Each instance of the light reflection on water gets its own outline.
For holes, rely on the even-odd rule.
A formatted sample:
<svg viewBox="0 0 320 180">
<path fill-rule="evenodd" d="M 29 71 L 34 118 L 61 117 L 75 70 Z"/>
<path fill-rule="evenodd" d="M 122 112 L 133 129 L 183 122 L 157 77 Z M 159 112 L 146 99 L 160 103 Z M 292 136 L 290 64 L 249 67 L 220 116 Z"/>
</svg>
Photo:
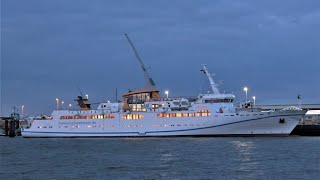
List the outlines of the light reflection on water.
<svg viewBox="0 0 320 180">
<path fill-rule="evenodd" d="M 252 178 L 254 178 L 256 176 L 261 176 L 264 174 L 263 170 L 259 170 L 259 162 L 261 161 L 256 161 L 254 156 L 256 152 L 256 149 L 255 142 L 251 141 L 248 139 L 244 139 L 242 140 L 238 140 L 230 142 L 234 145 L 235 149 L 236 156 L 235 159 L 238 162 L 235 164 L 238 164 L 237 169 L 238 172 L 242 172 L 247 173 L 248 176 L 250 176 L 250 171 L 253 172 L 254 170 L 254 174 L 252 174 Z"/>
</svg>

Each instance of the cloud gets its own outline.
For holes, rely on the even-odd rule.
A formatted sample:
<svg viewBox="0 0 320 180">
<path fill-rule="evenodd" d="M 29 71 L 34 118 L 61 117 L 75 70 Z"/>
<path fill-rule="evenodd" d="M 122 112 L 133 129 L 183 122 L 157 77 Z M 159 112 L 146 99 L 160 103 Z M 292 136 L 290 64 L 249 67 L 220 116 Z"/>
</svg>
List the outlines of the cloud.
<svg viewBox="0 0 320 180">
<path fill-rule="evenodd" d="M 250 86 L 251 91 L 263 102 L 281 99 L 288 102 L 299 92 L 306 94 L 306 101 L 314 102 L 320 89 L 317 77 L 319 77 L 320 55 L 318 50 L 320 46 L 319 29 L 319 13 L 320 3 L 316 1 L 248 1 L 225 0 L 215 1 L 204 0 L 198 1 L 105 1 L 21 1 L 2 1 L 1 27 L 2 95 L 1 99 L 7 113 L 13 105 L 30 104 L 33 113 L 40 112 L 49 113 L 54 107 L 57 95 L 70 103 L 78 93 L 76 86 L 80 86 L 98 101 L 114 97 L 115 87 L 122 93 L 129 88 L 141 88 L 144 82 L 142 72 L 123 34 L 128 33 L 146 64 L 152 66 L 152 74 L 160 90 L 169 88 L 174 95 L 195 95 L 199 92 L 201 76 L 199 72 L 202 63 L 206 63 L 212 72 L 217 73 L 217 80 L 221 79 L 225 81 L 223 89 L 236 92 L 240 99 L 242 95 L 241 87 L 245 84 Z M 28 94 L 24 93 L 25 88 Z"/>
</svg>

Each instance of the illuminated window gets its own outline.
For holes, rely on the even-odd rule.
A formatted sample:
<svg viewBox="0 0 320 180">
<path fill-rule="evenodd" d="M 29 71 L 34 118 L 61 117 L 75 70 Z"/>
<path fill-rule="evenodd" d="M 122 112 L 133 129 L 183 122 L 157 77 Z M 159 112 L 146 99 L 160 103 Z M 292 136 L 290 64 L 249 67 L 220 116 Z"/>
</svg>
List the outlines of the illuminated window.
<svg viewBox="0 0 320 180">
<path fill-rule="evenodd" d="M 123 119 L 132 120 L 141 119 L 145 117 L 143 115 L 135 114 L 126 114 L 128 115 L 123 115 L 122 117 Z"/>
<path fill-rule="evenodd" d="M 190 113 L 188 114 L 190 118 L 191 117 L 195 116 L 195 113 Z"/>
<path fill-rule="evenodd" d="M 152 109 L 156 109 L 160 107 L 159 106 L 158 104 L 152 104 Z"/>
</svg>

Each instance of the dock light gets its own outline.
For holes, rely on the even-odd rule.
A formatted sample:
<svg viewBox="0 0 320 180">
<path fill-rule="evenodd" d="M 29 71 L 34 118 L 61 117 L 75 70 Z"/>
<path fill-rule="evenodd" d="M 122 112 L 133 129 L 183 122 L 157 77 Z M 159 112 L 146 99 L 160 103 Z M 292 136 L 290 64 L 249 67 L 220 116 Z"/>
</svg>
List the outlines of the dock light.
<svg viewBox="0 0 320 180">
<path fill-rule="evenodd" d="M 56 102 L 57 110 L 59 109 L 59 100 L 60 99 L 56 98 Z"/>
<path fill-rule="evenodd" d="M 243 91 L 244 90 L 246 94 L 246 100 L 247 102 L 247 97 L 248 87 L 244 87 Z"/>
<path fill-rule="evenodd" d="M 170 91 L 166 90 L 165 93 L 168 99 L 169 92 Z"/>
<path fill-rule="evenodd" d="M 251 97 L 253 98 L 253 106 L 255 106 L 255 102 L 256 98 L 255 96 Z"/>
<path fill-rule="evenodd" d="M 71 105 L 73 104 L 69 104 L 69 107 L 73 106 Z"/>
<path fill-rule="evenodd" d="M 22 117 L 24 113 L 24 105 L 22 105 L 21 109 L 22 109 L 21 113 L 22 111 Z"/>
<path fill-rule="evenodd" d="M 88 99 L 88 94 L 86 94 L 86 98 Z"/>
</svg>

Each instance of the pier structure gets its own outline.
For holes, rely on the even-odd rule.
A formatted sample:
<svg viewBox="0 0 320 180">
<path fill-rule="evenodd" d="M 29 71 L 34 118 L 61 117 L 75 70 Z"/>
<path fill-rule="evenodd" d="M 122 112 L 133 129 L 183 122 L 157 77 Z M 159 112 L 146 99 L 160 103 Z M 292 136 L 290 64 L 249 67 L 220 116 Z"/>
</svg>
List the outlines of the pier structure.
<svg viewBox="0 0 320 180">
<path fill-rule="evenodd" d="M 290 106 L 294 106 L 299 107 L 299 104 L 282 104 L 280 105 L 255 105 L 256 108 L 260 108 L 266 110 L 274 109 L 279 110 Z M 310 110 L 320 110 L 320 104 L 301 104 L 300 107 L 301 109 Z"/>
</svg>

